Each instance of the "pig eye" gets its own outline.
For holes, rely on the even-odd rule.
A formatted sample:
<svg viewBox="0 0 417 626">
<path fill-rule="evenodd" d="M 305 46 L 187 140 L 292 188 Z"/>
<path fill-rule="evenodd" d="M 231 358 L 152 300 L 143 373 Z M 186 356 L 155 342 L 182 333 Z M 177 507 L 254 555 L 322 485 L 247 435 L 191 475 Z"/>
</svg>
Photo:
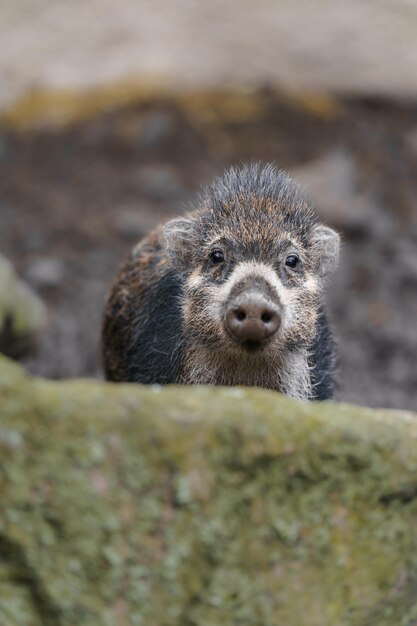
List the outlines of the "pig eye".
<svg viewBox="0 0 417 626">
<path fill-rule="evenodd" d="M 224 254 L 221 250 L 217 249 L 216 249 L 211 252 L 210 257 L 211 260 L 213 264 L 219 264 L 224 262 L 225 258 L 224 259 Z"/>
<path fill-rule="evenodd" d="M 299 260 L 298 256 L 294 254 L 291 254 L 287 256 L 285 260 L 285 265 L 290 268 L 294 270 L 297 266 L 299 262 Z"/>
</svg>

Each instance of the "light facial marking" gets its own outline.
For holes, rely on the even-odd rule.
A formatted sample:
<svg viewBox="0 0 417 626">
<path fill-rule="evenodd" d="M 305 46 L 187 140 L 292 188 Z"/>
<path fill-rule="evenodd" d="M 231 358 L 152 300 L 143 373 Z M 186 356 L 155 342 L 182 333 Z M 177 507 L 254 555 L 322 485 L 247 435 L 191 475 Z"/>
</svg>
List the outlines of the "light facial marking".
<svg viewBox="0 0 417 626">
<path fill-rule="evenodd" d="M 282 308 L 282 322 L 281 329 L 284 330 L 291 322 L 293 315 L 293 293 L 283 285 L 276 274 L 273 267 L 259 262 L 249 261 L 251 262 L 242 262 L 237 265 L 228 279 L 222 286 L 217 287 L 213 295 L 212 302 L 207 313 L 214 320 L 218 320 L 222 313 L 223 308 L 229 297 L 234 286 L 249 276 L 257 276 L 263 278 L 268 285 L 275 290 L 278 299 Z"/>
<path fill-rule="evenodd" d="M 319 285 L 316 277 L 310 274 L 307 274 L 305 279 L 304 282 L 304 286 L 306 290 L 312 293 L 317 292 L 319 289 Z"/>
<path fill-rule="evenodd" d="M 294 289 L 290 289 L 283 285 L 272 266 L 254 261 L 245 261 L 238 264 L 223 285 L 204 285 L 205 277 L 196 269 L 187 280 L 188 288 L 195 289 L 203 285 L 206 293 L 206 302 L 205 313 L 216 325 L 222 316 L 224 307 L 235 285 L 249 276 L 257 276 L 262 278 L 276 293 L 281 306 L 282 322 L 280 332 L 284 332 L 297 320 L 297 311 L 298 295 Z M 303 288 L 308 292 L 313 293 L 318 291 L 319 286 L 315 276 L 307 274 L 304 281 Z M 191 310 L 188 306 L 188 314 L 191 315 Z"/>
<path fill-rule="evenodd" d="M 204 277 L 201 274 L 199 269 L 197 269 L 191 274 L 187 280 L 187 286 L 193 288 L 200 286 L 204 281 Z"/>
<path fill-rule="evenodd" d="M 132 256 L 132 257 L 136 257 L 140 252 L 142 248 L 143 244 L 142 241 L 139 241 L 133 248 L 131 252 Z"/>
<path fill-rule="evenodd" d="M 253 261 L 246 261 L 237 264 L 231 275 L 222 289 L 222 296 L 226 301 L 235 285 L 243 280 L 248 276 L 258 276 L 264 279 L 266 283 L 270 285 L 275 290 L 283 308 L 291 304 L 291 294 L 288 289 L 285 288 L 279 279 L 273 267 L 265 264 Z"/>
</svg>

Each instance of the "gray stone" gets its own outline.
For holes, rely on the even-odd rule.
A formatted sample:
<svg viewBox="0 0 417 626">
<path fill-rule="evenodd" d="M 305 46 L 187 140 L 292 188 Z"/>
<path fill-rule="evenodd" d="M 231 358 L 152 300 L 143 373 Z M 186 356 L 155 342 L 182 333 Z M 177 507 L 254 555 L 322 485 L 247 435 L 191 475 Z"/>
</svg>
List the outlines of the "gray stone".
<svg viewBox="0 0 417 626">
<path fill-rule="evenodd" d="M 181 183 L 177 174 L 172 168 L 168 167 L 153 166 L 144 168 L 140 174 L 140 182 L 142 183 L 144 191 L 150 198 L 159 201 L 174 201 L 185 195 L 185 190 Z"/>
<path fill-rule="evenodd" d="M 26 272 L 26 276 L 29 282 L 34 286 L 40 289 L 47 288 L 54 288 L 59 286 L 65 278 L 65 269 L 64 264 L 59 260 L 54 258 L 44 257 L 32 259 Z"/>
<path fill-rule="evenodd" d="M 4 137 L 0 135 L 0 163 L 2 163 L 6 161 L 9 155 L 9 150 L 8 146 L 7 141 Z"/>
<path fill-rule="evenodd" d="M 145 116 L 142 121 L 142 125 L 140 130 L 139 143 L 141 147 L 152 149 L 158 148 L 166 139 L 168 139 L 173 129 L 173 121 L 172 116 L 169 112 L 163 111 L 152 111 Z"/>
<path fill-rule="evenodd" d="M 115 216 L 115 227 L 120 234 L 128 240 L 135 241 L 143 237 L 159 224 L 165 221 L 169 218 L 169 213 L 156 209 L 153 206 L 141 204 L 137 208 L 124 208 L 120 209 Z"/>
<path fill-rule="evenodd" d="M 376 233 L 376 229 L 385 231 L 390 222 L 390 218 L 387 212 L 382 211 L 373 197 L 358 190 L 356 182 L 356 167 L 352 157 L 346 150 L 336 150 L 319 159 L 301 167 L 293 169 L 291 173 L 305 189 L 308 197 L 313 201 L 321 218 L 327 223 L 351 235 Z"/>
<path fill-rule="evenodd" d="M 414 155 L 415 156 L 417 156 L 417 126 L 410 130 L 407 136 L 406 141 L 407 146 Z"/>
</svg>

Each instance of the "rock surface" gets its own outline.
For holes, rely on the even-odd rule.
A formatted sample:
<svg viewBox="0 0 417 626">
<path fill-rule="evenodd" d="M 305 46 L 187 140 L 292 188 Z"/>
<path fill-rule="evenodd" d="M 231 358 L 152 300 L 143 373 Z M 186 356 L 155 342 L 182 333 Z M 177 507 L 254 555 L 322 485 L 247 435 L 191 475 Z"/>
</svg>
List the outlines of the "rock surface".
<svg viewBox="0 0 417 626">
<path fill-rule="evenodd" d="M 60 102 L 64 90 L 83 89 L 98 85 L 112 85 L 127 78 L 135 79 L 144 87 L 193 88 L 208 88 L 221 85 L 273 85 L 287 88 L 413 96 L 417 95 L 416 48 L 417 3 L 413 0 L 353 0 L 346 2 L 304 0 L 297 2 L 290 0 L 263 0 L 261 4 L 248 0 L 227 2 L 212 0 L 208 3 L 201 0 L 155 0 L 151 3 L 124 0 L 122 7 L 110 0 L 87 0 L 69 3 L 62 0 L 2 0 L 0 8 L 0 35 L 4 52 L 0 58 L 0 110 L 26 94 L 29 102 L 35 89 L 59 90 L 51 99 Z"/>
<path fill-rule="evenodd" d="M 46 323 L 46 311 L 42 302 L 29 287 L 18 279 L 10 262 L 0 255 L 0 352 L 15 358 L 19 358 L 29 352 L 35 343 L 38 336 Z"/>
<path fill-rule="evenodd" d="M 142 624 L 149 626 L 287 625 L 332 626 L 412 626 L 417 616 L 417 477 L 417 415 L 332 404 L 303 404 L 263 390 L 120 386 L 91 381 L 52 382 L 27 377 L 19 367 L 4 359 L 0 360 L 0 621 L 3 626 L 81 626 Z"/>
</svg>

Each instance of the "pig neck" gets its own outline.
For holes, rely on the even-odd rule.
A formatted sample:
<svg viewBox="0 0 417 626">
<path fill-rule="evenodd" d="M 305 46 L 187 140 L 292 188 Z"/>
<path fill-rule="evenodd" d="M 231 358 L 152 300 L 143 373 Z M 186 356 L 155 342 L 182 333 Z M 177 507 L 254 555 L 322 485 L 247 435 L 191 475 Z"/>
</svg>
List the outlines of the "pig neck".
<svg viewBox="0 0 417 626">
<path fill-rule="evenodd" d="M 186 354 L 180 382 L 186 384 L 205 384 L 231 386 L 254 386 L 279 391 L 290 397 L 306 400 L 310 398 L 312 393 L 310 370 L 308 362 L 308 351 L 304 348 L 271 358 L 257 353 L 238 355 L 219 354 L 200 346 L 197 350 L 189 349 Z"/>
</svg>

